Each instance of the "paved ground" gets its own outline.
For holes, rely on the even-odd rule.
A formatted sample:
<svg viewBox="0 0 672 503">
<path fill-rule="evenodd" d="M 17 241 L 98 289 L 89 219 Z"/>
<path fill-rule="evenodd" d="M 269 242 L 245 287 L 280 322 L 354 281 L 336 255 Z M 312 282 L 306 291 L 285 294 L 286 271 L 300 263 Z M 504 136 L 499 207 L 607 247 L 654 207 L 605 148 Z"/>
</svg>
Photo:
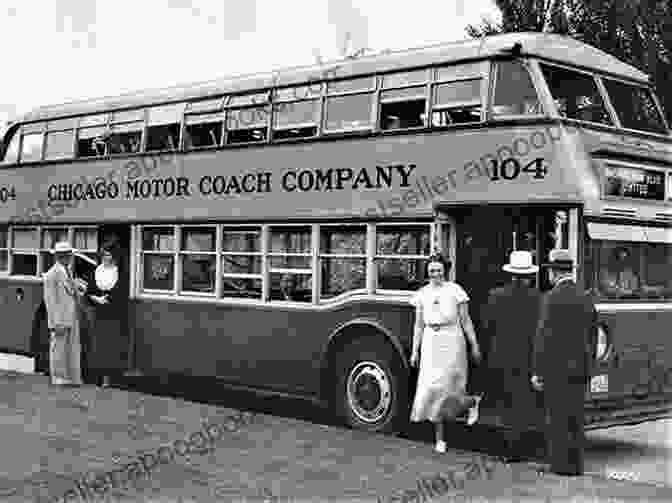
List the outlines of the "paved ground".
<svg viewBox="0 0 672 503">
<path fill-rule="evenodd" d="M 672 501 L 672 489 L 590 477 L 568 479 L 547 475 L 539 476 L 527 465 L 504 466 L 493 458 L 473 452 L 452 450 L 440 456 L 425 443 L 381 435 L 375 435 L 265 414 L 241 414 L 233 409 L 126 391 L 85 386 L 78 390 L 50 387 L 46 376 L 0 373 L 0 501 L 9 503 L 57 501 L 88 472 L 102 474 L 116 470 L 117 474 L 140 456 L 165 461 L 155 467 L 149 462 L 150 476 L 142 476 L 142 470 L 123 478 L 129 485 L 124 489 L 99 487 L 101 495 L 95 499 L 93 476 L 87 492 L 80 483 L 80 494 L 88 493 L 92 501 L 144 502 L 287 501 L 583 501 Z M 185 455 L 186 445 L 174 441 L 192 438 L 193 447 L 206 437 L 190 435 L 201 430 L 204 421 L 214 426 L 209 432 L 218 439 L 210 452 L 194 452 Z M 69 501 L 84 501 L 73 494 Z"/>
</svg>

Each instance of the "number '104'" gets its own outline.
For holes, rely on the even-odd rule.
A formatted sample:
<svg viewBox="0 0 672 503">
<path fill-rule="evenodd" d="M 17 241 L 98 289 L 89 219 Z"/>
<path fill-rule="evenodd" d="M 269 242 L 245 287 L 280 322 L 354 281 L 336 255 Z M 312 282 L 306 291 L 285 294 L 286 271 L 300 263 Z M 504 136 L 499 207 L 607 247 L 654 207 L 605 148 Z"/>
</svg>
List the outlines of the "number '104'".
<svg viewBox="0 0 672 503">
<path fill-rule="evenodd" d="M 492 181 L 507 180 L 513 180 L 519 177 L 521 173 L 526 173 L 531 174 L 533 179 L 542 179 L 547 175 L 548 169 L 543 158 L 536 158 L 523 166 L 516 158 L 508 158 L 503 161 L 493 160 L 491 162 L 492 168 L 490 176 Z"/>
</svg>

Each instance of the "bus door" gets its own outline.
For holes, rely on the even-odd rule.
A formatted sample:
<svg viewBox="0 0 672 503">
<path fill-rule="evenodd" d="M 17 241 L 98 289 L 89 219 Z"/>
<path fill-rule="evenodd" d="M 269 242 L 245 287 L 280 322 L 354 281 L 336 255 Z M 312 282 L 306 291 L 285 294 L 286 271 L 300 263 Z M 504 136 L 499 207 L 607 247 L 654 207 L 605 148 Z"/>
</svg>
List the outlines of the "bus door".
<svg viewBox="0 0 672 503">
<path fill-rule="evenodd" d="M 99 229 L 98 242 L 101 249 L 107 247 L 112 248 L 114 257 L 117 262 L 119 275 L 118 284 L 119 294 L 128 300 L 130 296 L 130 261 L 131 239 L 131 229 L 130 225 L 111 224 L 109 225 L 102 225 Z M 128 349 L 130 350 L 130 340 L 129 336 L 131 328 L 129 325 L 129 301 L 127 300 L 124 311 L 126 320 L 122 320 L 122 332 L 121 337 L 125 338 Z"/>
<path fill-rule="evenodd" d="M 453 242 L 446 245 L 454 251 L 449 256 L 453 264 L 451 280 L 456 281 L 470 296 L 469 309 L 484 358 L 484 364 L 471 374 L 470 387 L 475 391 L 488 392 L 487 358 L 490 346 L 488 335 L 482 329 L 482 320 L 490 291 L 511 281 L 509 275 L 501 267 L 508 262 L 510 253 L 515 250 L 531 251 L 535 265 L 546 262 L 550 250 L 556 247 L 569 247 L 567 218 L 559 218 L 561 213 L 566 216 L 566 211 L 547 206 L 517 206 L 483 205 L 454 207 L 439 211 L 438 223 L 448 220 L 454 222 Z M 534 285 L 542 291 L 548 290 L 550 286 L 545 270 L 540 270 L 534 279 Z M 440 232 L 438 236 L 444 236 L 446 232 Z"/>
</svg>

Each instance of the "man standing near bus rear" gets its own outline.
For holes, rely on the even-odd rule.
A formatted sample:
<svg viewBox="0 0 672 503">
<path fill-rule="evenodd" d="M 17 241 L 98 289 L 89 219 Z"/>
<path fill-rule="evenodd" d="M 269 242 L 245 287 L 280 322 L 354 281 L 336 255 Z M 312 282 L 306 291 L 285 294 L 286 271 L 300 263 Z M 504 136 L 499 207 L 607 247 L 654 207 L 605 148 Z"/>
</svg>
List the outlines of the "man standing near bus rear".
<svg viewBox="0 0 672 503">
<path fill-rule="evenodd" d="M 539 323 L 533 347 L 531 380 L 533 388 L 544 393 L 544 403 L 546 415 L 546 454 L 550 471 L 559 475 L 578 476 L 583 474 L 584 410 L 585 393 L 590 374 L 590 369 L 597 342 L 597 313 L 592 299 L 579 289 L 573 278 L 573 261 L 568 251 L 562 248 L 550 251 L 548 264 L 550 281 L 554 284 L 553 289 L 545 294 L 542 300 Z"/>
</svg>

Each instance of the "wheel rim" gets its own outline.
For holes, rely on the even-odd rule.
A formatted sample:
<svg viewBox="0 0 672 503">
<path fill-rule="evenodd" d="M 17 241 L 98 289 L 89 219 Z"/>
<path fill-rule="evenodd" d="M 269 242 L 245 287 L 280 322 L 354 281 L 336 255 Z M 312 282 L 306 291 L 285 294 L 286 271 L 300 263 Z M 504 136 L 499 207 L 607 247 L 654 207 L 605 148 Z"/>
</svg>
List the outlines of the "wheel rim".
<svg viewBox="0 0 672 503">
<path fill-rule="evenodd" d="M 347 384 L 347 397 L 350 408 L 358 419 L 366 423 L 377 423 L 386 416 L 389 411 L 392 397 L 390 382 L 387 375 L 379 365 L 374 362 L 366 361 L 356 364 L 348 375 Z"/>
</svg>

